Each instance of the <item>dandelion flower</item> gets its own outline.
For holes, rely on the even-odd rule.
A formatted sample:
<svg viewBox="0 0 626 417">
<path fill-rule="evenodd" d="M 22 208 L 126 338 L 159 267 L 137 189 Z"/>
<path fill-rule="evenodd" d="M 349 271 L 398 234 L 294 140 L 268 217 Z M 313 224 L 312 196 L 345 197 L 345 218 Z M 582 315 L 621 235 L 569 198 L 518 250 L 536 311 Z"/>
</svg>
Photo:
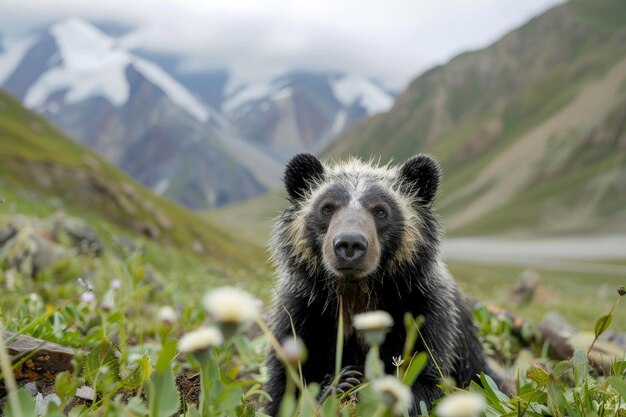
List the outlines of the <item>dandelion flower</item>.
<svg viewBox="0 0 626 417">
<path fill-rule="evenodd" d="M 284 339 L 282 343 L 282 348 L 285 359 L 288 364 L 295 365 L 299 363 L 305 362 L 308 356 L 308 352 L 304 343 L 299 337 L 289 337 Z"/>
<path fill-rule="evenodd" d="M 180 352 L 195 353 L 204 351 L 212 347 L 221 345 L 223 342 L 223 337 L 221 332 L 218 328 L 212 327 L 203 327 L 190 332 L 182 336 L 178 343 L 178 348 Z"/>
<path fill-rule="evenodd" d="M 356 329 L 365 331 L 372 330 L 386 330 L 393 326 L 394 323 L 392 318 L 387 312 L 383 311 L 373 311 L 355 315 L 354 320 L 354 326 Z"/>
<path fill-rule="evenodd" d="M 206 294 L 203 301 L 204 306 L 214 319 L 220 323 L 237 324 L 254 319 L 258 313 L 257 308 L 258 304 L 250 294 L 237 288 L 231 287 L 221 287 Z"/>
<path fill-rule="evenodd" d="M 374 380 L 372 386 L 374 391 L 389 408 L 394 414 L 399 415 L 410 409 L 413 401 L 413 395 L 410 389 L 399 381 L 396 377 L 390 376 L 384 376 L 384 377 Z"/>
<path fill-rule="evenodd" d="M 462 391 L 463 392 L 457 392 L 444 398 L 438 405 L 436 409 L 438 417 L 479 417 L 486 406 L 484 398 L 479 394 Z"/>
<path fill-rule="evenodd" d="M 174 308 L 170 306 L 162 306 L 158 311 L 157 316 L 159 321 L 163 324 L 168 326 L 172 326 L 177 320 L 178 315 Z"/>
<path fill-rule="evenodd" d="M 355 315 L 353 324 L 356 329 L 361 330 L 364 334 L 366 342 L 370 345 L 381 345 L 384 341 L 386 332 L 392 327 L 394 323 L 392 318 L 386 311 L 373 311 Z"/>
</svg>

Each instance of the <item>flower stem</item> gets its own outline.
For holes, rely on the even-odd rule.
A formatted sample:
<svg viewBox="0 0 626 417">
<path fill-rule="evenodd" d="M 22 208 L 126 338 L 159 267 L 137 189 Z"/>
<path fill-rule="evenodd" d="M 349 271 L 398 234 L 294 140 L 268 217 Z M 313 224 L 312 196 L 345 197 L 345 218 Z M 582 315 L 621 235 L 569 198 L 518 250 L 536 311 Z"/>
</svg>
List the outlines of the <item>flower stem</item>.
<svg viewBox="0 0 626 417">
<path fill-rule="evenodd" d="M 8 391 L 8 398 L 12 414 L 17 417 L 23 417 L 22 411 L 17 394 L 17 386 L 10 359 L 6 349 L 2 333 L 0 331 L 0 367 L 2 371 L 2 375 Z"/>
</svg>

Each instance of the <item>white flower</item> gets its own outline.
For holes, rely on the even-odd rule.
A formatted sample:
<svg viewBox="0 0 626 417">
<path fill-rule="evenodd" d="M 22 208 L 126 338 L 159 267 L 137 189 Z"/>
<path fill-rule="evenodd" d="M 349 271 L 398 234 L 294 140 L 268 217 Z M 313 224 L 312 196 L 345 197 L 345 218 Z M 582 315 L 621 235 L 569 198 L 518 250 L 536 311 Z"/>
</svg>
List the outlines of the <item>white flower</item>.
<svg viewBox="0 0 626 417">
<path fill-rule="evenodd" d="M 203 327 L 190 332 L 182 336 L 178 343 L 178 347 L 179 351 L 193 353 L 203 351 L 211 347 L 221 345 L 223 342 L 223 337 L 221 331 L 214 327 Z"/>
<path fill-rule="evenodd" d="M 111 285 L 111 289 L 115 290 L 119 290 L 121 287 L 121 280 L 119 279 L 113 279 L 111 282 L 110 287 Z"/>
<path fill-rule="evenodd" d="M 177 320 L 178 315 L 174 308 L 170 306 L 162 306 L 158 311 L 157 316 L 159 321 L 163 324 L 167 325 L 172 326 Z"/>
<path fill-rule="evenodd" d="M 356 329 L 365 331 L 372 330 L 386 330 L 393 326 L 394 323 L 392 318 L 387 312 L 383 311 L 373 311 L 355 315 L 354 320 L 354 326 Z"/>
<path fill-rule="evenodd" d="M 403 384 L 394 376 L 384 376 L 384 377 L 374 380 L 372 386 L 375 393 L 381 397 L 381 398 L 393 412 L 396 415 L 402 414 L 411 408 L 413 400 L 413 395 L 409 387 Z"/>
<path fill-rule="evenodd" d="M 256 300 L 248 293 L 237 288 L 231 287 L 221 287 L 206 294 L 203 301 L 204 306 L 216 321 L 224 323 L 238 323 L 254 319 L 258 313 Z"/>
<path fill-rule="evenodd" d="M 462 391 L 463 392 L 457 392 L 444 398 L 438 405 L 436 409 L 437 415 L 440 417 L 479 417 L 486 406 L 484 398 L 479 394 Z"/>
<path fill-rule="evenodd" d="M 304 343 L 299 337 L 289 337 L 283 340 L 282 345 L 283 352 L 286 360 L 289 364 L 296 365 L 300 362 L 305 362 L 308 356 L 308 352 Z"/>
<path fill-rule="evenodd" d="M 89 290 L 84 292 L 83 292 L 80 297 L 80 300 L 84 303 L 91 303 L 95 301 L 95 296 L 93 292 L 94 291 Z"/>
</svg>

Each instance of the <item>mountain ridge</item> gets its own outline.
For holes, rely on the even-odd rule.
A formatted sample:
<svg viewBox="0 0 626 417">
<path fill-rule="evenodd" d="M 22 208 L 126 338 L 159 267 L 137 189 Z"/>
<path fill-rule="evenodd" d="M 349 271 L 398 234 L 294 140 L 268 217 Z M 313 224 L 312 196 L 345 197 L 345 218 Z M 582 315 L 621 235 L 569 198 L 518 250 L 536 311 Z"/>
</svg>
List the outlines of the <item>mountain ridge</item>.
<svg viewBox="0 0 626 417">
<path fill-rule="evenodd" d="M 405 158 L 417 152 L 433 153 L 440 160 L 446 172 L 438 205 L 452 234 L 489 234 L 494 233 L 523 234 L 607 230 L 624 216 L 618 209 L 606 220 L 567 213 L 567 205 L 584 204 L 583 197 L 565 202 L 570 189 L 564 189 L 551 195 L 543 195 L 535 201 L 524 199 L 524 207 L 511 207 L 512 202 L 554 180 L 546 167 L 554 164 L 553 158 L 566 165 L 570 150 L 578 147 L 593 128 L 601 128 L 609 115 L 618 112 L 626 75 L 622 61 L 626 55 L 626 5 L 617 1 L 592 2 L 577 0 L 558 6 L 531 20 L 486 48 L 462 54 L 418 76 L 398 97 L 391 111 L 358 122 L 343 134 L 325 151 L 325 155 L 340 158 L 353 153 L 366 159 L 371 154 L 382 155 L 382 160 Z M 607 175 L 624 176 L 624 166 L 618 164 Z M 602 24 L 609 14 L 612 26 Z M 551 207 L 562 215 L 550 216 Z M 524 216 L 525 211 L 535 213 L 535 218 Z M 553 147 L 560 140 L 562 150 Z M 584 182 L 594 182 L 590 176 Z M 596 144 L 609 148 L 614 145 Z"/>
<path fill-rule="evenodd" d="M 291 72 L 260 81 L 256 84 L 227 89 L 229 74 L 226 69 L 197 76 L 177 71 L 175 58 L 148 53 L 136 53 L 127 43 L 134 31 L 124 27 L 123 36 L 115 37 L 119 30 L 105 31 L 81 18 L 68 18 L 52 24 L 18 44 L 9 42 L 4 53 L 0 53 L 0 85 L 34 109 L 151 189 L 194 209 L 205 209 L 256 196 L 279 184 L 283 163 L 296 152 L 314 152 L 322 148 L 347 126 L 366 115 L 389 108 L 394 96 L 372 81 L 345 74 Z M 249 94 L 262 86 L 266 94 Z"/>
</svg>

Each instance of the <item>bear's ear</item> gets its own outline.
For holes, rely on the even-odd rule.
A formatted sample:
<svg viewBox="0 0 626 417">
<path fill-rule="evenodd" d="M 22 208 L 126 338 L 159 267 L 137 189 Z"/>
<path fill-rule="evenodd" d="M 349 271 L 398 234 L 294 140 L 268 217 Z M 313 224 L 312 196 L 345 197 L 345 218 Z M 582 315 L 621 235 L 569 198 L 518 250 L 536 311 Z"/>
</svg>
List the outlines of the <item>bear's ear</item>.
<svg viewBox="0 0 626 417">
<path fill-rule="evenodd" d="M 284 179 L 286 190 L 291 201 L 299 201 L 304 197 L 315 181 L 322 179 L 324 175 L 324 167 L 320 160 L 311 154 L 307 153 L 302 153 L 293 157 L 288 163 L 285 170 Z"/>
<path fill-rule="evenodd" d="M 419 198 L 423 204 L 429 205 L 434 200 L 440 182 L 442 177 L 442 171 L 438 163 L 435 158 L 429 155 L 419 154 L 407 160 L 400 168 L 399 173 L 403 183 L 409 193 Z"/>
</svg>

